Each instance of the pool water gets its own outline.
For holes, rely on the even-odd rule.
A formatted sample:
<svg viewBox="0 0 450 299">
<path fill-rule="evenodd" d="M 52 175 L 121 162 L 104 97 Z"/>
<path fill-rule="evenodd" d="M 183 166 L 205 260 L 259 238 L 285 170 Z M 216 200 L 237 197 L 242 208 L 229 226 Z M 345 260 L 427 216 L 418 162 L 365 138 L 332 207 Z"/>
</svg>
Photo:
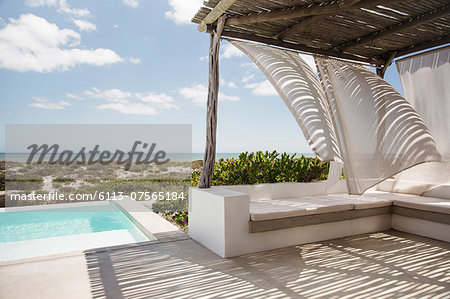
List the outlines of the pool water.
<svg viewBox="0 0 450 299">
<path fill-rule="evenodd" d="M 0 244 L 5 243 L 65 236 L 92 234 L 102 232 L 121 230 L 126 230 L 128 234 L 132 236 L 135 242 L 140 242 L 150 240 L 139 228 L 137 228 L 131 220 L 116 207 L 112 204 L 107 205 L 99 205 L 78 207 L 60 208 L 14 212 L 7 212 L 0 213 Z"/>
</svg>

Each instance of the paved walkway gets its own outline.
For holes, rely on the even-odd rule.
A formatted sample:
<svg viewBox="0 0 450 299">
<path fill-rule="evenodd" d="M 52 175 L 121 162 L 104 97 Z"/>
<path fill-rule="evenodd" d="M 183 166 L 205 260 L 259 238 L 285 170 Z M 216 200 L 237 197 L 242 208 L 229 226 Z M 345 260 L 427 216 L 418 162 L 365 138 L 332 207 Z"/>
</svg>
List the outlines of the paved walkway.
<svg viewBox="0 0 450 299">
<path fill-rule="evenodd" d="M 247 255 L 230 259 L 222 259 L 195 242 L 189 239 L 112 250 L 50 258 L 18 263 L 0 264 L 0 298 L 151 298 L 216 298 L 220 297 L 275 298 L 440 298 L 450 298 L 450 244 L 394 231 L 367 234 Z"/>
</svg>

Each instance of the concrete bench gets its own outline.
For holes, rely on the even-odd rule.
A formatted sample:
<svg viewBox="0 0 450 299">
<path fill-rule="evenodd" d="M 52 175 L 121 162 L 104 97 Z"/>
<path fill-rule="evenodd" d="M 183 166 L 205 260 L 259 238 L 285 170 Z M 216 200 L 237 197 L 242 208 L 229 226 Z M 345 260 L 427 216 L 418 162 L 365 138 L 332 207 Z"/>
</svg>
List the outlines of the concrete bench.
<svg viewBox="0 0 450 299">
<path fill-rule="evenodd" d="M 342 194 L 279 199 L 265 200 L 254 200 L 250 202 L 250 214 L 249 231 L 252 233 L 270 231 L 289 228 L 368 217 L 378 215 L 392 214 L 439 223 L 450 225 L 450 200 L 428 197 L 381 192 L 368 192 L 367 194 L 359 196 Z"/>
<path fill-rule="evenodd" d="M 325 223 L 362 218 L 371 216 L 392 214 L 392 200 L 384 199 L 380 199 L 373 197 L 338 194 L 336 195 L 312 196 L 304 197 L 255 201 L 250 201 L 250 214 L 249 231 L 253 233 L 283 229 Z"/>
<path fill-rule="evenodd" d="M 392 228 L 403 231 L 450 242 L 450 200 L 437 198 L 373 191 L 360 196 L 345 194 L 345 184 L 338 184 L 333 190 L 326 190 L 323 182 L 315 183 L 290 183 L 238 186 L 215 187 L 207 189 L 191 188 L 190 195 L 189 236 L 224 258 L 249 253 L 353 235 L 387 230 Z"/>
</svg>

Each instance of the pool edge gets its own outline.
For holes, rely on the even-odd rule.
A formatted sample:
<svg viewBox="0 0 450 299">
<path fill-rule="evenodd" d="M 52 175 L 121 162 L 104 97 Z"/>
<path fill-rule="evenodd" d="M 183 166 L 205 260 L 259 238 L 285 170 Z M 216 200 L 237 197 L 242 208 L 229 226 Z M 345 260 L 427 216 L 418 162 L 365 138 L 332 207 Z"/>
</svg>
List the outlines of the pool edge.
<svg viewBox="0 0 450 299">
<path fill-rule="evenodd" d="M 50 260 L 74 256 L 80 255 L 93 254 L 97 253 L 151 245 L 168 242 L 187 240 L 190 239 L 187 234 L 163 218 L 142 205 L 129 198 L 126 198 L 122 200 L 110 201 L 109 204 L 114 204 L 129 220 L 141 230 L 144 235 L 149 238 L 150 240 L 146 241 L 99 247 L 62 253 L 58 253 L 41 256 L 31 257 L 7 261 L 0 261 L 0 267 L 8 266 L 18 264 L 37 262 L 45 260 Z M 67 207 L 65 204 L 61 204 L 60 208 Z M 151 240 L 148 235 L 149 234 L 153 237 Z M 68 203 L 67 205 L 72 205 L 75 203 Z M 102 202 L 102 204 L 108 204 L 107 202 Z"/>
<path fill-rule="evenodd" d="M 158 240 L 174 240 L 186 238 L 188 236 L 183 231 L 162 217 L 145 207 L 140 203 L 128 197 L 124 197 L 121 201 L 113 201 L 113 204 L 121 210 L 148 238 L 148 233 Z"/>
</svg>

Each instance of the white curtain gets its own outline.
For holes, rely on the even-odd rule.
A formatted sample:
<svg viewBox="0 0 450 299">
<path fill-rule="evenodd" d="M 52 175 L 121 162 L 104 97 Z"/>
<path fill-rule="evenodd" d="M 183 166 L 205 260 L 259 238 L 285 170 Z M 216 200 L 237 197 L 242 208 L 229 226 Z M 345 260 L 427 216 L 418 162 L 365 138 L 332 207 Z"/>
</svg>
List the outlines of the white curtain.
<svg viewBox="0 0 450 299">
<path fill-rule="evenodd" d="M 409 103 L 385 81 L 361 65 L 338 60 L 319 57 L 315 57 L 321 81 L 298 53 L 258 44 L 238 41 L 229 41 L 248 56 L 262 71 L 275 88 L 295 118 L 312 149 L 321 160 L 343 162 L 349 193 L 360 194 L 377 183 L 417 164 L 432 161 L 439 161 L 440 157 L 433 139 L 425 124 Z M 333 164 L 331 173 L 335 173 L 328 185 L 338 180 L 341 172 L 338 164 Z"/>
<path fill-rule="evenodd" d="M 360 194 L 377 183 L 419 163 L 440 160 L 440 156 L 438 152 L 434 141 L 426 126 L 416 112 L 408 102 L 384 80 L 361 65 L 328 58 L 316 57 L 316 61 L 324 88 L 327 94 L 336 128 L 337 137 L 340 147 L 341 156 L 344 162 L 344 168 L 349 194 Z"/>
<path fill-rule="evenodd" d="M 442 162 L 434 162 L 416 166 L 396 176 L 396 178 L 393 191 L 420 194 L 446 184 L 450 184 L 450 47 L 444 48 L 408 57 L 397 61 L 397 67 L 401 80 L 406 99 L 416 110 L 428 127 L 435 140 L 437 148 L 442 156 Z"/>
<path fill-rule="evenodd" d="M 334 136 L 333 127 L 329 113 L 329 109 L 324 92 L 318 79 L 314 72 L 302 58 L 297 53 L 257 44 L 231 40 L 227 40 L 248 56 L 266 76 L 275 88 L 295 118 L 311 148 L 322 161 L 340 161 L 339 150 Z"/>
</svg>

